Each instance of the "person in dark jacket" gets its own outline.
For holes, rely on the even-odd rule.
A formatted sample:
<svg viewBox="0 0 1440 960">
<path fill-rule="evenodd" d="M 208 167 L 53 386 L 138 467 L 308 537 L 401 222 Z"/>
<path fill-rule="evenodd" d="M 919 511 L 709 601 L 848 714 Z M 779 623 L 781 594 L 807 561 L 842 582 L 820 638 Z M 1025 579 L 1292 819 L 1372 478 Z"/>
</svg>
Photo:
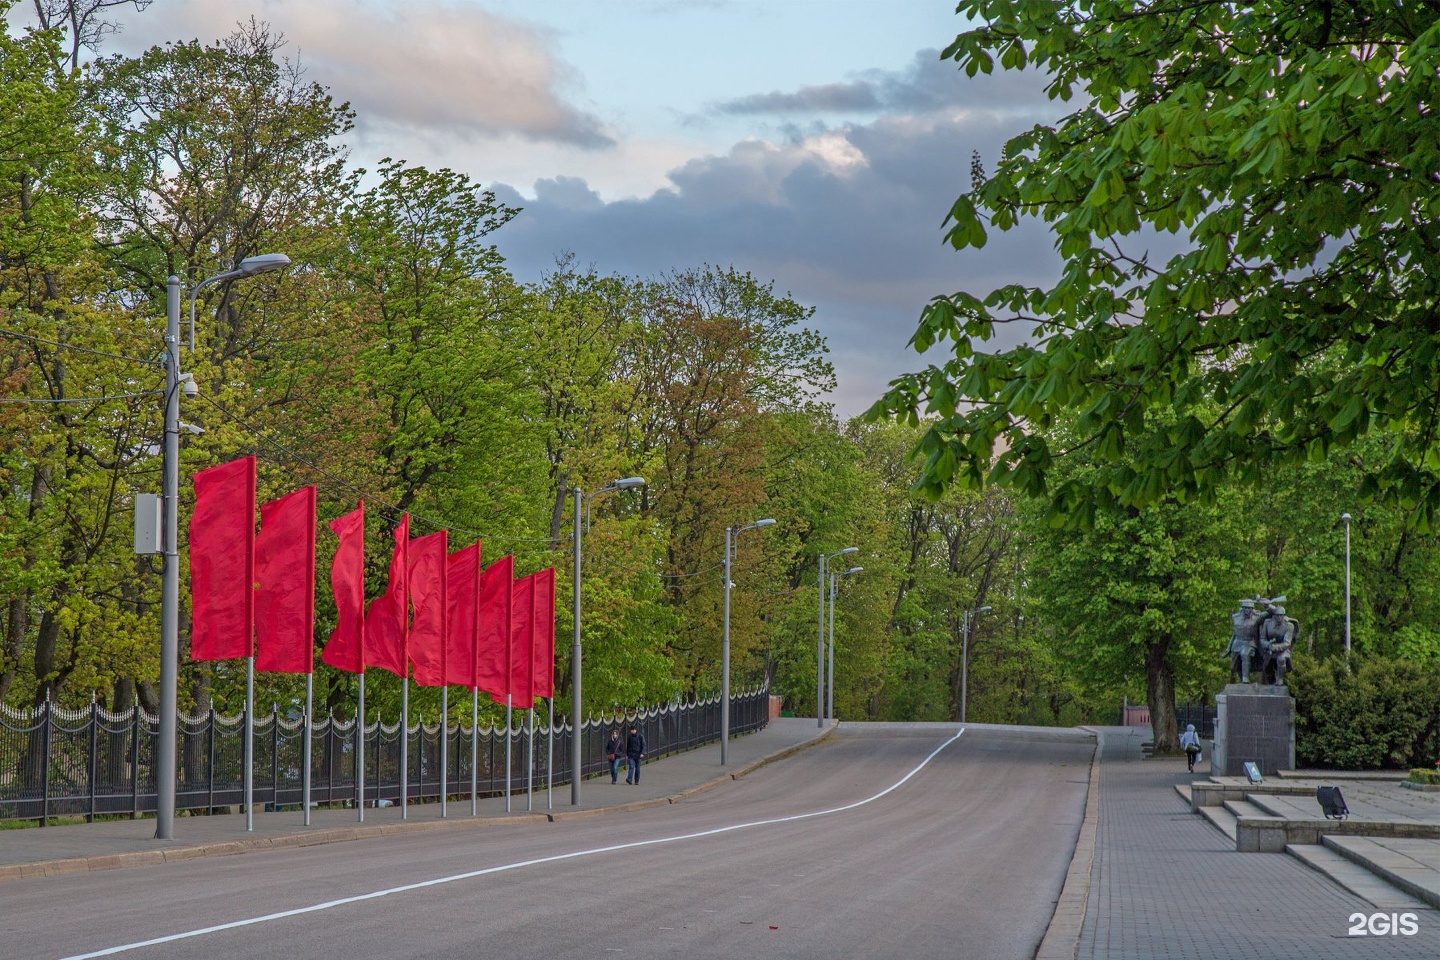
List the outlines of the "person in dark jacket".
<svg viewBox="0 0 1440 960">
<path fill-rule="evenodd" d="M 632 723 L 625 741 L 625 752 L 628 764 L 627 784 L 638 784 L 640 779 L 641 760 L 645 757 L 646 745 L 646 740 L 637 723 Z"/>
<path fill-rule="evenodd" d="M 624 748 L 619 729 L 612 729 L 605 748 L 606 755 L 609 762 L 609 768 L 613 784 L 617 783 L 619 766 L 621 762 L 625 759 Z"/>
</svg>

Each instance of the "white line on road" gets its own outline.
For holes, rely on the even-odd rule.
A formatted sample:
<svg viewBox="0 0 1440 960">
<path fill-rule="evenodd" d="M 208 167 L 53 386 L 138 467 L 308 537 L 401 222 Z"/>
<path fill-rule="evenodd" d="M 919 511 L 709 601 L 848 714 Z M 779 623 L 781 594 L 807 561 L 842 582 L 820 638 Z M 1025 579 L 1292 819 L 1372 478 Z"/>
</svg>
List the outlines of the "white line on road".
<svg viewBox="0 0 1440 960">
<path fill-rule="evenodd" d="M 743 823 L 687 834 L 595 848 L 507 864 L 380 890 L 303 907 L 240 920 L 66 957 L 61 960 L 89 960 L 244 927 L 322 911 L 392 895 L 533 866 L 600 854 L 707 837 L 738 830 L 790 822 L 849 811 L 882 798 L 897 789 L 918 773 L 937 755 L 962 735 L 963 727 L 902 778 L 884 790 L 868 798 L 839 807 L 784 817 Z"/>
</svg>

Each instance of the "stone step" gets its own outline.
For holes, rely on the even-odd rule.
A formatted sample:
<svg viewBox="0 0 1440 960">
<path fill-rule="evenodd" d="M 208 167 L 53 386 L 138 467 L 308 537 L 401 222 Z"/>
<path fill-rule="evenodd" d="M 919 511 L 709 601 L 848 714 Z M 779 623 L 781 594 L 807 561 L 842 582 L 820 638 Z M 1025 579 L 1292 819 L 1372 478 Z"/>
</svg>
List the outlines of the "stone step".
<svg viewBox="0 0 1440 960">
<path fill-rule="evenodd" d="M 1176 784 L 1175 789 L 1177 793 L 1183 800 L 1188 808 L 1192 803 L 1192 790 L 1190 784 Z"/>
<path fill-rule="evenodd" d="M 1378 909 L 1386 911 L 1430 911 L 1433 905 L 1419 899 L 1336 850 L 1324 845 L 1291 844 L 1286 846 L 1286 852 L 1327 876 L 1343 888 L 1367 901 Z"/>
<path fill-rule="evenodd" d="M 1440 908 L 1440 840 L 1326 835 L 1323 839 L 1324 846 L 1430 906 Z"/>
<path fill-rule="evenodd" d="M 1198 811 L 1205 819 L 1233 841 L 1237 839 L 1237 818 L 1222 807 L 1218 806 L 1202 806 Z"/>
<path fill-rule="evenodd" d="M 1274 816 L 1269 811 L 1259 806 L 1250 799 L 1244 800 L 1227 800 L 1223 802 L 1222 807 L 1235 818 L 1244 817 L 1252 817 L 1261 818 Z"/>
</svg>

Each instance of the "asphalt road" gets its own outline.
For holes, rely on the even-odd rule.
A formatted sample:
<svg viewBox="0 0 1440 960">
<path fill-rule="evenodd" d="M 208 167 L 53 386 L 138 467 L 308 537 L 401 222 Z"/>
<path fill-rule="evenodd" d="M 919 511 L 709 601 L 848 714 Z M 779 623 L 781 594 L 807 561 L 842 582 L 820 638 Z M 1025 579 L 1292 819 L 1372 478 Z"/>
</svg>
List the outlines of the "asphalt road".
<svg viewBox="0 0 1440 960">
<path fill-rule="evenodd" d="M 0 888 L 0 959 L 118 956 L 147 960 L 222 958 L 228 960 L 501 957 L 873 958 L 930 957 L 983 960 L 1031 957 L 1050 919 L 1081 825 L 1093 742 L 1071 731 L 1024 733 L 970 728 L 957 739 L 932 727 L 906 731 L 899 725 L 847 725 L 822 744 L 682 803 L 547 823 L 528 822 L 458 833 L 401 836 L 101 873 L 11 881 Z M 598 781 L 587 790 L 624 790 Z"/>
</svg>

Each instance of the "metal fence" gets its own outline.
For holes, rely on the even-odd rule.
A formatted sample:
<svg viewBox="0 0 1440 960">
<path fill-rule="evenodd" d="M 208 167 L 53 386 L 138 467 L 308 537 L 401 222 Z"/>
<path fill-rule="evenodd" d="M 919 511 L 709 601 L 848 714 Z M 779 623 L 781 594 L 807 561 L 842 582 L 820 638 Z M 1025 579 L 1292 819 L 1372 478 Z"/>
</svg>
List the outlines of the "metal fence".
<svg viewBox="0 0 1440 960">
<path fill-rule="evenodd" d="M 157 808 L 155 763 L 159 720 L 138 707 L 116 714 L 96 704 L 77 710 L 48 704 L 18 710 L 0 703 L 0 819 L 37 819 L 43 827 L 54 817 L 128 815 L 133 818 Z M 496 796 L 505 790 L 507 736 L 504 728 L 414 724 L 408 730 L 407 796 L 411 801 L 438 800 L 441 787 L 441 737 L 445 737 L 446 791 L 450 797 L 469 797 L 472 777 L 472 741 L 476 788 L 480 796 Z M 198 716 L 181 716 L 178 723 L 176 808 L 182 811 L 227 808 L 244 803 L 244 716 L 228 717 L 212 711 Z M 582 776 L 608 772 L 603 745 L 610 728 L 638 721 L 647 739 L 647 757 L 656 758 L 702 746 L 720 739 L 719 697 L 586 721 L 582 728 Z M 275 712 L 254 718 L 251 795 L 257 808 L 302 804 L 305 721 Z M 311 803 L 353 806 L 357 795 L 355 722 L 330 717 L 311 726 Z M 366 803 L 399 799 L 401 792 L 401 725 L 372 722 L 364 729 L 364 797 Z M 557 724 L 552 745 L 544 714 L 537 713 L 534 726 L 532 775 L 538 790 L 552 775 L 555 783 L 570 782 L 572 726 Z M 763 729 L 769 721 L 768 688 L 732 696 L 730 714 L 732 735 Z M 509 741 L 512 789 L 523 789 L 532 739 L 523 720 L 511 727 Z"/>
</svg>

